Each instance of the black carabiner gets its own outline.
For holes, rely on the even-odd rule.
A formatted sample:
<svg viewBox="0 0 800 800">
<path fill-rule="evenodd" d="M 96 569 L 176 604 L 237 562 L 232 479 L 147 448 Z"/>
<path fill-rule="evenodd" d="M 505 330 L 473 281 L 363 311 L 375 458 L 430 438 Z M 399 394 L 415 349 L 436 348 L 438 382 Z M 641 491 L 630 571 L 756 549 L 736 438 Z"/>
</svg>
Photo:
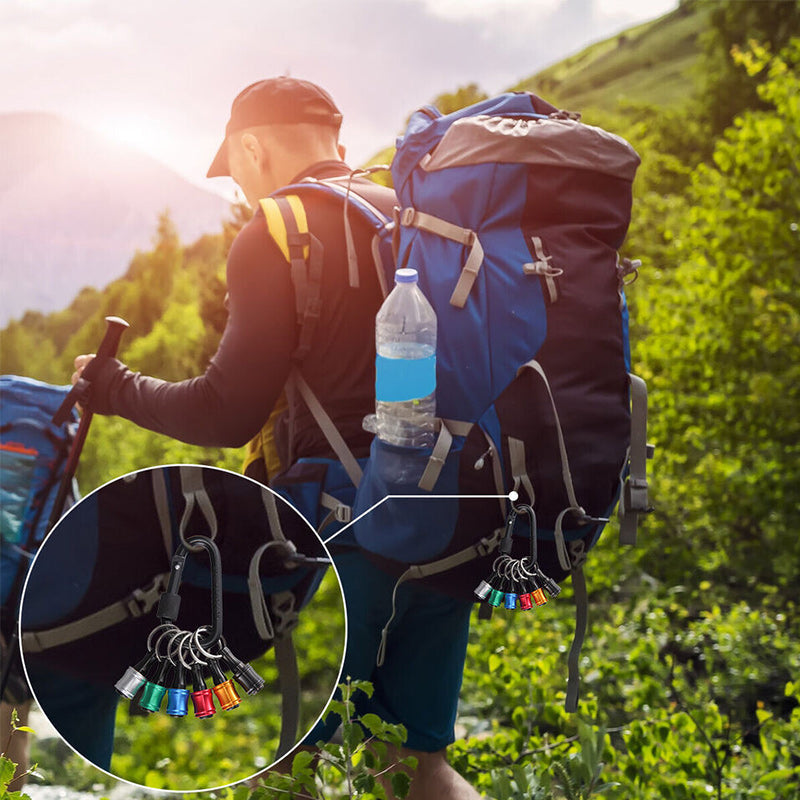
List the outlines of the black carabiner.
<svg viewBox="0 0 800 800">
<path fill-rule="evenodd" d="M 516 506 L 516 512 L 529 516 L 530 534 L 530 557 L 535 564 L 538 559 L 537 522 L 536 515 L 532 507 L 527 504 L 520 504 Z"/>
<path fill-rule="evenodd" d="M 178 616 L 180 605 L 179 590 L 189 549 L 186 545 L 193 545 L 205 549 L 209 556 L 211 567 L 212 619 L 208 635 L 200 641 L 202 647 L 209 648 L 216 644 L 222 635 L 223 612 L 222 605 L 222 581 L 221 558 L 218 548 L 212 540 L 204 536 L 194 536 L 179 545 L 172 559 L 170 575 L 167 587 L 159 599 L 157 616 L 162 624 L 175 623 Z"/>
<path fill-rule="evenodd" d="M 505 529 L 499 552 L 510 555 L 512 550 L 512 539 L 517 521 L 520 514 L 526 515 L 530 518 L 531 548 L 531 558 L 535 563 L 537 556 L 536 536 L 537 534 L 536 517 L 532 507 L 526 504 L 519 504 L 513 506 L 506 520 Z"/>
</svg>

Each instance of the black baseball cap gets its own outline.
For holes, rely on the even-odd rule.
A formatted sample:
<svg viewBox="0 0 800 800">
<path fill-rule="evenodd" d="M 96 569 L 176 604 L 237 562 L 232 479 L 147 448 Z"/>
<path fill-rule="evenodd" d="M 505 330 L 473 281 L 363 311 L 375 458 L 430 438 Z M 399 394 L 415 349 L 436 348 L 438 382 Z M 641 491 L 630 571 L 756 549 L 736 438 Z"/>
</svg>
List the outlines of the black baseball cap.
<svg viewBox="0 0 800 800">
<path fill-rule="evenodd" d="M 309 122 L 333 126 L 338 130 L 342 121 L 342 115 L 329 94 L 322 88 L 311 82 L 287 76 L 283 76 L 255 82 L 241 91 L 233 101 L 230 118 L 226 126 L 226 137 L 219 149 L 207 173 L 207 177 L 228 176 L 229 172 L 226 143 L 227 137 L 233 133 L 250 127 L 276 123 L 292 124 Z"/>
</svg>

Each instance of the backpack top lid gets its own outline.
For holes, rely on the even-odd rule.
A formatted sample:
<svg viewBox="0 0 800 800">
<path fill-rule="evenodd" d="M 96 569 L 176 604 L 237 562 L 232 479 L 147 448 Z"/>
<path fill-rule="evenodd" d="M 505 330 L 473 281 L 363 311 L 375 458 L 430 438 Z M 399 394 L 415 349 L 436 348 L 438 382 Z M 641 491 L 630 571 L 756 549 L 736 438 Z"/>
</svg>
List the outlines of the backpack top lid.
<svg viewBox="0 0 800 800">
<path fill-rule="evenodd" d="M 404 135 L 399 137 L 396 142 L 397 150 L 391 169 L 394 185 L 398 191 L 419 162 L 432 148 L 455 121 L 464 118 L 478 115 L 501 116 L 537 116 L 545 118 L 559 109 L 529 92 L 504 93 L 443 116 L 434 106 L 426 106 L 411 115 Z"/>
<path fill-rule="evenodd" d="M 581 122 L 530 93 L 507 93 L 443 116 L 431 105 L 414 113 L 410 119 L 404 136 L 397 138 L 397 154 L 390 168 L 399 197 L 403 194 L 412 172 L 421 162 L 427 172 L 448 168 L 496 162 L 507 163 L 547 164 L 595 171 L 632 181 L 641 160 L 628 142 L 616 135 Z"/>
</svg>

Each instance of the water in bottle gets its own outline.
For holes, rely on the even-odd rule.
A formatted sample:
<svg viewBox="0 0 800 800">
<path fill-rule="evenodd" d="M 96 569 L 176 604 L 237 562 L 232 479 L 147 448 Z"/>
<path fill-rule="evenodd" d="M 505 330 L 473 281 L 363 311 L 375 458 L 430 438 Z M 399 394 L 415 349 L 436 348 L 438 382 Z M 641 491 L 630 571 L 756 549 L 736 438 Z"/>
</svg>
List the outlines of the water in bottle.
<svg viewBox="0 0 800 800">
<path fill-rule="evenodd" d="M 419 288 L 417 271 L 413 269 L 399 269 L 395 274 L 395 286 L 382 305 L 376 317 L 376 410 L 375 429 L 379 438 L 390 444 L 408 447 L 422 447 L 432 444 L 435 438 L 436 348 L 437 322 L 435 311 Z"/>
</svg>

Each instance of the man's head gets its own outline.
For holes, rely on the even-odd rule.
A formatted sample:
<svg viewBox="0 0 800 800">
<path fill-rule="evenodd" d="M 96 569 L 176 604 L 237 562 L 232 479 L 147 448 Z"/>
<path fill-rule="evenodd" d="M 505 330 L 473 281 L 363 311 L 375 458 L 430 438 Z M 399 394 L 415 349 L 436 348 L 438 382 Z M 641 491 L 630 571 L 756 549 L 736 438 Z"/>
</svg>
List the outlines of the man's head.
<svg viewBox="0 0 800 800">
<path fill-rule="evenodd" d="M 233 102 L 224 140 L 208 170 L 207 177 L 230 176 L 239 184 L 250 204 L 290 181 L 296 174 L 317 161 L 339 157 L 338 136 L 342 116 L 329 94 L 319 86 L 304 80 L 283 76 L 253 83 L 237 95 Z"/>
</svg>

